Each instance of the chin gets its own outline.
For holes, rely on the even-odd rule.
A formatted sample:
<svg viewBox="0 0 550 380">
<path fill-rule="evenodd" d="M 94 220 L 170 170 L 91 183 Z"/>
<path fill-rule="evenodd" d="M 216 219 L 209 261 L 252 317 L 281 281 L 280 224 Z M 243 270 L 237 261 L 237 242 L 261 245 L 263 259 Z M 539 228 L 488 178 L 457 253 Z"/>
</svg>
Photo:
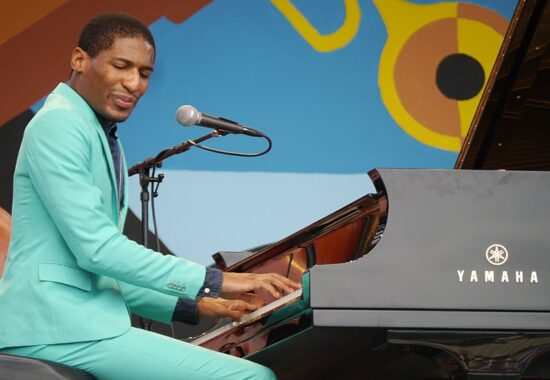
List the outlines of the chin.
<svg viewBox="0 0 550 380">
<path fill-rule="evenodd" d="M 110 120 L 118 123 L 119 122 L 123 122 L 127 120 L 130 115 L 131 112 L 112 112 L 108 114 L 108 120 Z"/>
<path fill-rule="evenodd" d="M 122 115 L 114 116 L 111 120 L 118 123 L 119 122 L 123 122 L 127 120 L 129 116 L 129 114 L 125 115 Z"/>
</svg>

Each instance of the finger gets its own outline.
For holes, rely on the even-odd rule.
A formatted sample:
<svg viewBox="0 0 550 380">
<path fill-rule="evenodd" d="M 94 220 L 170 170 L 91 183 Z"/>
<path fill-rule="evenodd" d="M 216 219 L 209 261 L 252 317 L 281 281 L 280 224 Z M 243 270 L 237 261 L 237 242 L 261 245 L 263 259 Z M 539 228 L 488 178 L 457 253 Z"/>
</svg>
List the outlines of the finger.
<svg viewBox="0 0 550 380">
<path fill-rule="evenodd" d="M 265 305 L 266 303 L 265 299 L 260 296 L 256 294 L 250 293 L 242 293 L 240 297 L 238 297 L 246 302 L 256 305 L 260 307 Z"/>
<path fill-rule="evenodd" d="M 280 274 L 276 273 L 267 273 L 269 274 L 260 275 L 260 279 L 269 282 L 279 290 L 286 294 L 292 293 L 293 291 L 301 288 L 301 285 L 295 282 Z"/>
<path fill-rule="evenodd" d="M 230 313 L 232 318 L 241 318 L 250 313 L 260 308 L 258 305 L 251 304 L 243 301 L 234 301 L 229 307 Z"/>
<path fill-rule="evenodd" d="M 237 310 L 232 310 L 228 308 L 225 311 L 225 316 L 231 318 L 232 320 L 239 321 L 242 317 L 246 316 L 244 315 L 246 314 L 241 311 Z"/>
<path fill-rule="evenodd" d="M 279 274 L 275 274 L 275 277 L 279 280 L 283 282 L 286 286 L 295 290 L 299 289 L 302 287 L 300 283 L 294 281 L 286 277 Z"/>
<path fill-rule="evenodd" d="M 288 285 L 287 286 L 288 279 L 282 276 L 274 274 L 270 274 L 269 276 L 268 274 L 267 281 L 268 281 L 275 287 L 279 290 L 286 294 L 292 293 L 295 290 Z"/>
<path fill-rule="evenodd" d="M 234 301 L 232 305 L 231 304 L 230 309 L 234 310 L 238 310 L 244 312 L 249 312 L 254 311 L 260 308 L 260 306 L 243 301 L 239 300 L 238 301 Z"/>
<path fill-rule="evenodd" d="M 298 282 L 293 281 L 287 278 L 286 277 L 287 283 L 287 285 L 291 287 L 292 289 L 297 290 L 302 288 L 302 284 Z"/>
<path fill-rule="evenodd" d="M 259 289 L 266 291 L 272 295 L 273 297 L 277 299 L 281 297 L 281 294 L 273 284 L 269 282 L 264 280 L 265 281 L 259 281 L 258 283 Z"/>
<path fill-rule="evenodd" d="M 245 309 L 248 313 L 251 312 L 258 310 L 261 306 L 257 304 L 248 303 L 247 301 L 246 305 L 246 309 Z"/>
</svg>

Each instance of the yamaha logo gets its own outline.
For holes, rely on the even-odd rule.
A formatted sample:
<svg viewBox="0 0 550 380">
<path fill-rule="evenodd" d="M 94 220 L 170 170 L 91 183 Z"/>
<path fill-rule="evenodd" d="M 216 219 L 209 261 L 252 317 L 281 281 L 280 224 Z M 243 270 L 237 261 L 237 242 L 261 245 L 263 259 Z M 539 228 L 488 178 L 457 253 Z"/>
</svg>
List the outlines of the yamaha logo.
<svg viewBox="0 0 550 380">
<path fill-rule="evenodd" d="M 459 269 L 456 271 L 459 283 L 494 283 L 509 284 L 513 283 L 518 284 L 538 284 L 539 280 L 537 271 L 531 270 L 526 270 L 519 268 L 504 268 L 498 271 L 490 268 L 477 267 L 479 268 Z M 501 266 L 507 262 L 509 257 L 509 253 L 506 247 L 501 244 L 491 244 L 485 251 L 485 258 L 492 266 Z"/>
<path fill-rule="evenodd" d="M 498 244 L 492 244 L 487 248 L 486 253 L 486 258 L 490 264 L 497 266 L 504 264 L 508 259 L 508 252 L 506 248 L 502 245 Z"/>
</svg>

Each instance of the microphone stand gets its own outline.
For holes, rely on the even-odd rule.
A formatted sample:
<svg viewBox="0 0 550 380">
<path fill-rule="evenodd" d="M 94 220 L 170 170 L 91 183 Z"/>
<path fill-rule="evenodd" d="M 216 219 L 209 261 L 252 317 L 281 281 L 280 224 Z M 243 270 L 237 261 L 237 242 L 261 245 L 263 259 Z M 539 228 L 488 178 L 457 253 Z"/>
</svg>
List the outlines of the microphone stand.
<svg viewBox="0 0 550 380">
<path fill-rule="evenodd" d="M 162 164 L 163 160 L 173 155 L 182 153 L 189 150 L 195 144 L 200 143 L 211 138 L 225 135 L 227 132 L 214 130 L 214 131 L 195 140 L 188 140 L 180 144 L 162 151 L 153 158 L 149 158 L 131 167 L 128 171 L 128 176 L 139 174 L 141 190 L 140 192 L 141 210 L 141 240 L 144 247 L 149 248 L 148 233 L 149 206 L 150 194 L 148 189 L 150 184 L 155 182 L 160 185 L 165 175 L 161 173 L 157 176 L 151 177 L 151 169 L 155 166 L 160 168 Z M 141 327 L 146 330 L 150 331 L 152 326 L 152 320 L 141 317 L 139 319 Z M 155 190 L 153 197 L 158 196 Z"/>
</svg>

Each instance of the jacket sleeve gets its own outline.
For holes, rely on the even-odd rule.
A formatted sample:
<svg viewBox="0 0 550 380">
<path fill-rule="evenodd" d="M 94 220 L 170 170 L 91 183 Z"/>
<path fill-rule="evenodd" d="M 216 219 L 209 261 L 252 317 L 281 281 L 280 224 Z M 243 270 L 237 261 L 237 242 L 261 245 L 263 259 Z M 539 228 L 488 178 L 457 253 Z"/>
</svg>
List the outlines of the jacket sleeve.
<svg viewBox="0 0 550 380">
<path fill-rule="evenodd" d="M 171 295 L 163 294 L 153 290 L 139 287 L 119 281 L 119 285 L 126 302 L 129 307 L 131 312 L 142 317 L 168 324 L 172 322 L 172 318 L 179 298 Z"/>
<path fill-rule="evenodd" d="M 91 153 L 92 144 L 100 143 L 98 132 L 94 126 L 77 114 L 66 109 L 55 109 L 46 112 L 27 128 L 21 149 L 28 164 L 30 178 L 35 189 L 77 262 L 85 270 L 110 277 L 140 287 L 151 289 L 171 296 L 195 299 L 205 279 L 205 267 L 179 257 L 166 256 L 144 247 L 130 240 L 119 231 L 113 219 L 106 211 L 102 194 L 93 175 Z"/>
</svg>

